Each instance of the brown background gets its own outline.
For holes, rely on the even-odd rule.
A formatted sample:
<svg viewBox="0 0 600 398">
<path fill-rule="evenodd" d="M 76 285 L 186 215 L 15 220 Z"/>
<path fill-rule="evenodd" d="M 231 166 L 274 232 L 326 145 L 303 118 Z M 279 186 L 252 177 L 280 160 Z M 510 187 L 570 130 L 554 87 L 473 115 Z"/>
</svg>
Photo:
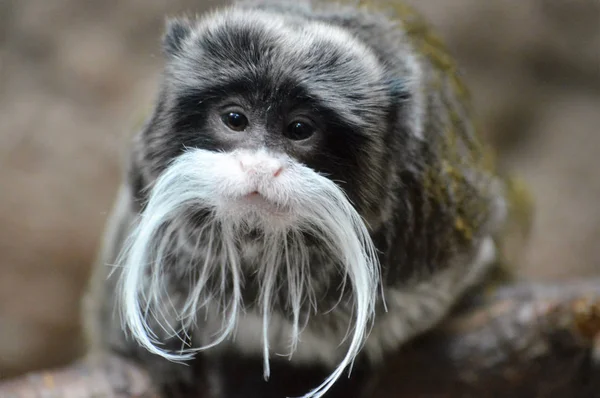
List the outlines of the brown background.
<svg viewBox="0 0 600 398">
<path fill-rule="evenodd" d="M 117 185 L 124 139 L 155 94 L 156 75 L 161 65 L 159 42 L 165 14 L 176 14 L 182 10 L 201 10 L 215 2 L 184 0 L 167 1 L 155 0 L 0 0 L 0 377 L 67 362 L 76 355 L 79 301 L 92 257 Z M 465 70 L 487 133 L 499 148 L 504 163 L 521 174 L 529 184 L 538 204 L 532 239 L 520 266 L 524 277 L 557 279 L 600 274 L 600 21 L 600 0 L 412 0 L 436 25 Z"/>
</svg>

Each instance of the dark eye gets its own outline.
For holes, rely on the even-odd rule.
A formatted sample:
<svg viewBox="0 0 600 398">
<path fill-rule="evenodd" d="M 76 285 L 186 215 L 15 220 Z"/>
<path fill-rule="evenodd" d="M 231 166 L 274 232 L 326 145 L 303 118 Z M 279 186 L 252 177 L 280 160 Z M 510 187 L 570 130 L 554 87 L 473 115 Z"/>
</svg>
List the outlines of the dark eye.
<svg viewBox="0 0 600 398">
<path fill-rule="evenodd" d="M 234 112 L 229 112 L 222 115 L 221 118 L 224 124 L 226 125 L 231 129 L 235 131 L 243 131 L 247 127 L 248 123 L 247 117 L 240 113 Z"/>
<path fill-rule="evenodd" d="M 292 140 L 303 140 L 308 138 L 312 136 L 315 132 L 315 128 L 311 125 L 305 122 L 298 121 L 294 121 L 288 125 L 284 134 L 288 138 Z"/>
</svg>

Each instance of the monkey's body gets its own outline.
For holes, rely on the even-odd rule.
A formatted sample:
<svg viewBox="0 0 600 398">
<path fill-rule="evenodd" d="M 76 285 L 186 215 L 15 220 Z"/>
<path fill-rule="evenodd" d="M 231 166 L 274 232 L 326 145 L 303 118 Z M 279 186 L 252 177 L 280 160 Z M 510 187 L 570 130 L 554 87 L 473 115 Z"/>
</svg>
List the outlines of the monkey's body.
<svg viewBox="0 0 600 398">
<path fill-rule="evenodd" d="M 164 43 L 168 63 L 156 108 L 134 143 L 128 169 L 108 227 L 85 314 L 96 349 L 115 351 L 141 362 L 170 397 L 176 390 L 202 393 L 205 398 L 261 397 L 274 398 L 303 395 L 321 383 L 343 359 L 349 344 L 340 345 L 355 314 L 350 298 L 360 289 L 361 278 L 352 279 L 352 286 L 345 286 L 344 266 L 316 236 L 302 234 L 303 246 L 288 243 L 299 253 L 306 253 L 309 264 L 299 288 L 314 295 L 294 307 L 294 282 L 285 270 L 262 271 L 261 266 L 270 262 L 267 233 L 250 228 L 236 235 L 235 254 L 226 254 L 240 260 L 241 297 L 245 310 L 236 320 L 235 334 L 196 355 L 187 366 L 171 362 L 125 336 L 118 316 L 121 266 L 108 278 L 124 247 L 148 201 L 147 186 L 152 186 L 186 146 L 212 151 L 259 150 L 266 147 L 271 153 L 282 153 L 337 182 L 368 226 L 381 268 L 381 295 L 374 304 L 372 328 L 355 361 L 351 379 L 342 374 L 325 397 L 367 397 L 374 369 L 385 364 L 385 356 L 441 321 L 469 288 L 481 283 L 498 259 L 497 239 L 504 225 L 509 205 L 502 181 L 497 178 L 489 154 L 471 122 L 468 97 L 447 54 L 415 14 L 405 9 L 396 19 L 348 6 L 252 2 L 195 22 L 183 21 L 170 24 Z M 162 274 L 170 306 L 177 310 L 194 291 L 192 284 L 200 278 L 197 272 L 208 251 L 200 228 L 207 214 L 189 213 L 176 224 L 176 239 L 165 233 L 168 251 Z M 177 317 L 143 318 L 166 350 L 178 351 L 184 340 L 193 347 L 210 343 L 225 313 L 208 302 L 194 323 L 180 329 Z M 251 120 L 243 136 L 220 135 L 210 113 L 222 97 L 235 97 Z M 279 120 L 297 108 L 317 115 L 317 132 L 305 140 L 277 136 Z M 263 380 L 263 337 L 264 295 L 270 293 L 269 350 L 271 365 L 270 381 Z M 204 281 L 207 286 L 234 294 L 238 282 L 220 282 L 209 274 Z M 302 332 L 290 360 L 276 355 L 289 353 L 289 338 L 300 324 Z M 265 289 L 271 274 L 278 289 Z M 151 278 L 152 268 L 145 268 L 146 278 Z M 295 266 L 288 259 L 280 268 Z M 199 244 L 187 242 L 197 235 Z M 178 333 L 171 336 L 166 325 Z"/>
</svg>

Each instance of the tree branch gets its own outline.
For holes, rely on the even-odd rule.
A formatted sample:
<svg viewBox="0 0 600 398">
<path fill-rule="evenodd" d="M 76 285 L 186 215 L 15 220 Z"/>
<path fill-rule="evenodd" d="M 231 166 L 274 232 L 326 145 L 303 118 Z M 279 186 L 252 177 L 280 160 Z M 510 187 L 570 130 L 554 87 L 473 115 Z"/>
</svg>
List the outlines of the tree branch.
<svg viewBox="0 0 600 398">
<path fill-rule="evenodd" d="M 594 280 L 553 285 L 519 284 L 502 288 L 477 306 L 447 321 L 434 331 L 417 340 L 393 358 L 392 363 L 381 376 L 379 397 L 441 398 L 446 397 L 589 397 L 600 396 L 600 280 Z M 156 397 L 149 379 L 144 372 L 132 364 L 115 357 L 83 359 L 63 368 L 33 373 L 0 384 L 0 397 L 15 398 L 37 397 L 86 398 L 108 397 L 131 398 L 147 398 Z"/>
</svg>

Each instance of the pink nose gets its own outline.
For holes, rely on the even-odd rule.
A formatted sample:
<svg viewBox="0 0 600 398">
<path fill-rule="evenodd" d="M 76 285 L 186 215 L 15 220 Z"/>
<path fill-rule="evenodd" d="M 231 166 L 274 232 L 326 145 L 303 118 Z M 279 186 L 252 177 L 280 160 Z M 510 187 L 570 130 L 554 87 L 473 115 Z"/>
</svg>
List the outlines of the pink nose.
<svg viewBox="0 0 600 398">
<path fill-rule="evenodd" d="M 246 153 L 238 156 L 240 167 L 246 174 L 264 178 L 276 178 L 281 174 L 284 168 L 283 162 L 269 155 L 261 153 Z"/>
</svg>

